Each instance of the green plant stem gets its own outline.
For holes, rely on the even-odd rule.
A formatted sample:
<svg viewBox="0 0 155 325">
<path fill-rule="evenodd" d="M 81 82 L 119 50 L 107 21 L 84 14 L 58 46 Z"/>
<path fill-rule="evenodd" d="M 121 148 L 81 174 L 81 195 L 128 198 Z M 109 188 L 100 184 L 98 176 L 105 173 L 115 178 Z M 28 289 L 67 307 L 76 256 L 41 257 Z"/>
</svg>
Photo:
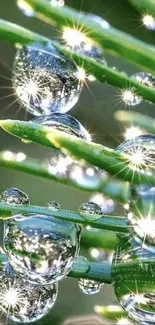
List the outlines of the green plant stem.
<svg viewBox="0 0 155 325">
<path fill-rule="evenodd" d="M 73 155 L 77 159 L 84 159 L 86 162 L 96 166 L 106 171 L 120 179 L 130 182 L 134 184 L 144 184 L 155 185 L 155 179 L 154 170 L 149 170 L 153 173 L 150 175 L 146 175 L 138 171 L 132 170 L 131 165 L 131 161 L 129 157 L 125 155 L 119 153 L 114 150 L 108 148 L 98 144 L 92 143 L 94 142 L 89 143 L 81 139 L 68 135 L 64 132 L 60 132 L 53 128 L 45 127 L 38 125 L 38 124 L 20 121 L 10 120 L 4 120 L 0 121 L 0 125 L 3 129 L 11 134 L 21 138 L 45 145 L 49 147 L 60 149 L 68 152 Z M 112 192 L 117 193 L 117 186 L 112 188 L 110 183 L 108 190 Z M 129 187 L 126 183 L 126 192 L 125 196 L 129 198 Z M 141 163 L 141 169 L 145 168 L 145 164 L 144 167 Z"/>
<path fill-rule="evenodd" d="M 140 114 L 142 113 L 133 112 L 121 111 L 117 111 L 115 115 L 116 119 L 124 124 L 129 125 L 139 126 L 140 127 L 147 132 L 154 133 L 155 133 L 155 119 L 146 115 Z"/>
<path fill-rule="evenodd" d="M 141 13 L 146 14 L 150 14 L 154 16 L 155 14 L 155 1 L 153 0 L 127 0 Z"/>
<path fill-rule="evenodd" d="M 117 305 L 101 306 L 97 306 L 97 304 L 94 308 L 95 312 L 101 316 L 104 317 L 109 320 L 117 320 L 117 321 L 122 318 L 127 317 L 127 313 L 125 312 L 121 306 Z M 124 325 L 126 325 L 125 322 Z"/>
<path fill-rule="evenodd" d="M 130 196 L 129 188 L 127 183 L 119 182 L 109 177 L 105 178 L 106 179 L 98 178 L 98 181 L 91 184 L 91 187 L 85 183 L 86 184 L 79 184 L 71 179 L 67 178 L 59 177 L 50 173 L 48 170 L 48 166 L 44 164 L 40 163 L 40 164 L 36 161 L 31 161 L 30 159 L 26 159 L 26 161 L 18 162 L 15 157 L 10 160 L 5 159 L 5 157 L 4 152 L 0 153 L 0 167 L 3 167 L 19 171 L 26 173 L 44 178 L 50 180 L 58 182 L 65 185 L 71 186 L 75 188 L 90 192 L 99 192 L 111 197 L 116 200 L 122 203 L 126 202 Z"/>
<path fill-rule="evenodd" d="M 84 229 L 82 230 L 81 245 L 85 248 L 102 248 L 106 250 L 115 250 L 117 244 L 117 240 L 116 235 L 114 232 L 104 231 L 103 230 L 101 231 L 98 230 L 97 232 L 93 230 L 88 230 Z"/>
<path fill-rule="evenodd" d="M 79 266 L 77 270 L 73 267 L 72 271 L 69 274 L 70 277 L 79 278 L 85 278 L 93 280 L 97 280 L 99 282 L 107 283 L 111 283 L 111 264 L 109 263 L 90 263 L 90 268 L 88 272 L 78 272 L 79 268 Z"/>
<path fill-rule="evenodd" d="M 66 210 L 52 211 L 49 209 L 44 207 L 31 205 L 32 206 L 26 205 L 12 205 L 0 203 L 0 218 L 3 219 L 7 219 L 12 218 L 13 215 L 21 213 L 26 214 L 35 214 L 51 216 L 57 217 L 63 220 L 69 221 L 75 223 L 80 224 L 86 227 L 87 226 L 89 225 L 93 228 L 109 230 L 116 232 L 119 232 L 128 233 L 128 230 L 126 218 L 122 217 L 112 216 L 106 215 L 101 218 L 100 219 L 95 221 L 93 220 L 87 221 L 81 217 L 79 213 L 77 212 Z"/>
<path fill-rule="evenodd" d="M 105 65 L 102 65 L 91 59 L 85 56 L 77 54 L 76 52 L 68 50 L 63 46 L 55 42 L 54 41 L 54 46 L 60 51 L 64 54 L 71 57 L 77 65 L 81 66 L 89 73 L 94 75 L 100 82 L 104 83 L 106 82 L 115 87 L 117 87 L 123 90 L 128 88 L 132 89 L 131 88 L 145 99 L 155 103 L 155 90 L 147 87 L 138 83 L 137 81 L 133 79 L 128 77 L 127 74 L 117 71 Z M 12 23 L 0 19 L 0 40 L 6 41 L 17 44 L 18 43 L 25 45 L 35 42 L 40 43 L 45 45 L 51 41 L 48 39 L 22 27 Z"/>
<path fill-rule="evenodd" d="M 84 32 L 85 31 L 87 36 L 96 42 L 106 51 L 116 55 L 120 56 L 137 65 L 149 70 L 150 72 L 155 73 L 155 61 L 154 48 L 143 42 L 112 27 L 106 29 L 101 27 L 100 24 L 96 23 L 86 15 L 85 15 L 67 7 L 61 8 L 61 9 L 54 7 L 42 0 L 25 0 L 25 2 L 31 6 L 35 12 L 37 17 L 46 22 L 56 26 L 63 29 L 65 26 L 73 28 L 75 25 L 80 30 Z"/>
<path fill-rule="evenodd" d="M 46 45 L 50 42 L 49 41 L 47 38 L 40 35 L 15 24 L 4 20 L 0 19 L 0 40 L 7 42 L 18 44 L 19 43 L 24 45 L 34 43 L 32 42 L 40 43 L 44 45 Z"/>
</svg>

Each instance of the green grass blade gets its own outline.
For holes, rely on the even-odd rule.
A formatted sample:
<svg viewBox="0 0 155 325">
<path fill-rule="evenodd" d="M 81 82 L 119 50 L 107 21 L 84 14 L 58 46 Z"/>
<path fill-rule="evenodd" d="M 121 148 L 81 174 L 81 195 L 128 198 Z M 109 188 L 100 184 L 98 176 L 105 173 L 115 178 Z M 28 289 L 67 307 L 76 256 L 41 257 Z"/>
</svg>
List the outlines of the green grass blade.
<svg viewBox="0 0 155 325">
<path fill-rule="evenodd" d="M 13 157 L 9 160 L 5 158 L 5 152 L 3 153 L 4 152 L 0 153 L 0 167 L 2 167 L 15 170 L 29 174 L 37 176 L 50 180 L 58 182 L 62 184 L 86 191 L 91 192 L 98 192 L 103 193 L 108 196 L 122 203 L 124 203 L 128 200 L 130 196 L 130 192 L 128 184 L 123 182 L 120 182 L 109 177 L 108 177 L 104 179 L 98 177 L 94 183 L 91 183 L 91 185 L 86 183 L 80 184 L 73 180 L 68 178 L 62 177 L 52 174 L 48 170 L 48 166 L 42 163 L 38 163 L 37 161 L 32 161 L 34 160 L 27 159 L 24 161 L 20 162 L 16 160 L 16 156 L 17 155 L 13 154 Z"/>
<path fill-rule="evenodd" d="M 25 3 L 29 4 L 33 9 L 38 17 L 42 20 L 53 25 L 63 28 L 64 26 L 68 26 L 72 27 L 77 26 L 79 30 L 80 30 L 86 33 L 86 35 L 95 41 L 106 51 L 115 55 L 120 56 L 129 61 L 136 64 L 140 67 L 148 70 L 153 73 L 155 73 L 155 51 L 154 47 L 150 46 L 139 40 L 127 34 L 112 27 L 108 29 L 104 29 L 98 24 L 89 19 L 87 15 L 81 14 L 78 12 L 65 6 L 66 7 L 60 9 L 52 6 L 46 2 L 42 0 L 25 0 Z"/>
<path fill-rule="evenodd" d="M 155 14 L 155 1 L 153 0 L 127 0 L 141 13 L 146 14 L 150 14 L 154 16 Z"/>
<path fill-rule="evenodd" d="M 0 124 L 3 129 L 11 134 L 21 138 L 42 144 L 47 146 L 56 148 L 61 150 L 65 150 L 71 154 L 77 159 L 84 159 L 85 161 L 106 171 L 120 179 L 136 184 L 142 184 L 140 183 L 148 184 L 154 186 L 155 184 L 155 173 L 153 169 L 151 175 L 146 175 L 138 171 L 132 170 L 129 165 L 131 162 L 128 157 L 113 150 L 98 144 L 93 143 L 89 143 L 81 139 L 68 135 L 67 134 L 48 127 L 44 127 L 34 123 L 25 122 L 21 121 L 9 120 L 2 120 Z M 113 188 L 111 184 L 107 184 L 108 190 L 115 193 L 117 192 L 117 186 Z M 127 197 L 129 194 L 129 190 L 127 186 Z M 141 165 L 141 169 L 143 169 L 143 165 Z"/>
<path fill-rule="evenodd" d="M 147 132 L 153 133 L 154 135 L 155 131 L 155 119 L 146 115 L 144 115 L 140 113 L 135 112 L 121 111 L 117 111 L 115 115 L 116 119 L 120 122 L 121 122 L 126 125 L 131 125 L 131 124 L 135 126 L 139 126 L 140 127 Z"/>
<path fill-rule="evenodd" d="M 111 281 L 111 264 L 109 263 L 90 263 L 90 268 L 88 272 L 83 272 L 82 274 L 81 270 L 79 273 L 80 265 L 79 265 L 76 270 L 76 267 L 73 267 L 72 271 L 69 274 L 70 277 L 79 278 L 84 278 L 99 281 L 97 282 L 109 283 L 110 285 Z"/>
<path fill-rule="evenodd" d="M 112 216 L 105 216 L 96 221 L 92 220 L 88 222 L 80 216 L 78 212 L 71 211 L 67 210 L 52 211 L 49 209 L 44 207 L 31 205 L 32 206 L 16 205 L 12 205 L 0 203 L 0 218 L 3 219 L 8 219 L 12 217 L 13 215 L 21 213 L 30 214 L 34 213 L 35 214 L 45 215 L 50 216 L 54 216 L 64 220 L 83 225 L 85 227 L 89 225 L 93 228 L 101 229 L 106 230 L 110 230 L 116 232 L 121 232 L 128 233 L 127 223 L 126 218 L 122 217 Z"/>
</svg>

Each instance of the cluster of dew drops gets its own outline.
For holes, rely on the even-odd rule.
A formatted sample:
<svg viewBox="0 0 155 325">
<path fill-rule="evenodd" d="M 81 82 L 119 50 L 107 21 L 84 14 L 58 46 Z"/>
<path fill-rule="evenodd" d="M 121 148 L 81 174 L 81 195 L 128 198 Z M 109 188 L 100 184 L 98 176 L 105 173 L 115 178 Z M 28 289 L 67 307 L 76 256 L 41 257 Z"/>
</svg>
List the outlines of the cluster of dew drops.
<svg viewBox="0 0 155 325">
<path fill-rule="evenodd" d="M 43 215 L 30 214 L 27 216 L 19 214 L 4 222 L 4 241 L 3 245 L 5 256 L 5 260 L 0 273 L 0 310 L 13 321 L 26 323 L 36 321 L 48 313 L 54 305 L 58 294 L 58 282 L 67 276 L 74 266 L 79 267 L 85 271 L 89 271 L 90 264 L 86 258 L 79 255 L 80 245 L 81 227 L 72 223 Z M 91 138 L 88 132 L 77 119 L 66 113 L 76 104 L 80 96 L 85 80 L 91 82 L 95 80 L 94 76 L 86 73 L 82 67 L 77 67 L 72 60 L 64 56 L 55 48 L 51 40 L 48 45 L 33 44 L 26 46 L 18 45 L 14 62 L 12 81 L 17 96 L 21 105 L 35 117 L 32 121 L 39 124 L 54 128 L 90 142 Z M 50 173 L 58 177 L 70 179 L 80 186 L 90 188 L 100 183 L 101 179 L 106 179 L 107 173 L 82 161 L 78 162 L 66 153 L 62 153 L 56 156 L 52 157 L 47 168 Z M 154 157 L 155 139 L 152 135 L 141 135 L 139 130 L 133 128 L 126 135 L 126 141 L 115 150 L 125 153 L 130 159 L 133 172 L 138 168 L 140 173 L 144 173 L 144 168 L 140 168 L 145 164 L 145 173 L 151 175 Z M 149 292 L 140 294 L 129 291 L 121 295 L 119 279 L 115 279 L 113 271 L 113 279 L 116 295 L 121 304 L 132 318 L 143 323 L 155 324 L 154 294 Z M 62 44 L 101 63 L 106 64 L 102 50 L 82 33 L 75 29 L 65 27 L 62 32 Z M 145 251 L 152 255 L 154 247 L 155 232 L 153 222 L 150 230 L 146 221 L 136 212 L 134 204 L 128 204 L 128 221 L 134 241 L 135 251 L 143 241 L 144 235 L 146 238 Z M 86 221 L 97 220 L 105 215 L 113 212 L 116 204 L 112 199 L 108 199 L 99 193 L 94 193 L 87 203 L 83 203 L 79 208 L 79 213 Z M 30 205 L 29 196 L 20 189 L 10 188 L 1 193 L 0 202 L 8 204 Z M 78 280 L 79 287 L 84 293 L 92 295 L 99 292 L 104 283 L 82 278 Z M 139 187 L 133 190 L 133 200 L 139 204 L 147 198 L 151 201 L 155 194 L 153 188 Z M 122 98 L 127 105 L 132 106 L 139 104 L 142 100 L 131 88 L 122 92 Z M 150 87 L 155 87 L 155 79 L 151 74 L 140 72 L 131 77 Z M 93 260 L 99 262 L 111 261 L 111 256 L 102 250 L 92 249 L 90 254 Z M 127 255 L 131 260 L 133 249 L 115 254 L 114 264 L 126 262 Z M 22 0 L 17 0 L 18 6 L 27 16 L 33 16 L 35 12 Z M 110 28 L 110 24 L 101 18 L 94 15 L 89 16 L 104 29 Z M 57 211 L 61 208 L 57 202 L 48 202 L 48 208 L 52 211 Z M 46 0 L 53 6 L 64 6 L 64 0 Z M 5 152 L 6 160 L 11 153 Z M 18 159 L 22 159 L 21 155 Z"/>
</svg>

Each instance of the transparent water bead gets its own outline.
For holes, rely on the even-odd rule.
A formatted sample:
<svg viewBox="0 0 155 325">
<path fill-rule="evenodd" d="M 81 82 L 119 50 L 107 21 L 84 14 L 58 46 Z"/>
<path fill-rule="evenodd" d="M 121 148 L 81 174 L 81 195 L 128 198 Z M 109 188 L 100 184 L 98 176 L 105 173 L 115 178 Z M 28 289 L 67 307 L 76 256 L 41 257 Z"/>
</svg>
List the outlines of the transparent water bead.
<svg viewBox="0 0 155 325">
<path fill-rule="evenodd" d="M 51 201 L 49 202 L 48 202 L 47 206 L 50 210 L 55 211 L 59 211 L 60 210 L 60 206 L 59 203 L 58 203 L 55 201 Z"/>
<path fill-rule="evenodd" d="M 144 246 L 147 250 L 154 251 L 155 253 L 155 188 L 151 188 L 142 186 L 132 188 L 132 195 L 131 200 L 129 205 L 128 216 L 128 223 L 130 231 L 132 236 L 134 236 L 135 240 L 136 241 L 141 244 L 144 249 Z"/>
<path fill-rule="evenodd" d="M 142 22 L 143 24 L 148 30 L 153 31 L 155 30 L 155 19 L 152 15 L 148 14 L 146 14 L 142 16 Z"/>
<path fill-rule="evenodd" d="M 74 263 L 73 269 L 75 269 L 77 273 L 85 273 L 83 272 L 87 273 L 88 272 L 90 268 L 90 264 L 87 258 L 83 256 L 78 256 Z"/>
<path fill-rule="evenodd" d="M 116 207 L 116 203 L 111 199 L 104 196 L 104 195 L 100 193 L 97 193 L 93 194 L 90 198 L 90 202 L 94 202 L 95 203 L 99 206 L 101 207 L 103 215 L 104 214 L 108 214 L 112 213 L 115 209 Z"/>
<path fill-rule="evenodd" d="M 79 121 L 70 115 L 69 114 L 57 113 L 53 113 L 55 114 L 45 115 L 44 115 L 38 118 L 33 119 L 32 122 L 47 126 L 54 128 L 59 131 L 62 131 L 70 135 L 78 137 L 88 141 L 91 141 L 91 137 L 89 133 L 88 132 Z"/>
<path fill-rule="evenodd" d="M 41 284 L 46 284 L 58 281 L 67 275 L 79 253 L 79 245 L 81 229 L 80 227 L 69 222 L 59 220 L 53 217 L 49 217 L 42 215 L 37 215 L 31 214 L 24 217 L 24 215 L 17 215 L 12 219 L 5 222 L 4 227 L 4 249 L 9 259 L 9 261 L 13 269 L 19 274 L 24 276 L 28 281 Z M 38 258 L 33 258 L 34 256 Z"/>
<path fill-rule="evenodd" d="M 100 248 L 98 249 L 96 248 L 92 248 L 90 251 L 90 255 L 93 260 L 93 261 L 98 262 L 111 262 L 113 255 L 113 253 L 106 251 Z"/>
<path fill-rule="evenodd" d="M 89 221 L 94 220 L 100 219 L 103 215 L 101 207 L 97 204 L 93 202 L 88 202 L 86 203 L 82 203 L 79 208 L 78 211 L 79 213 L 84 219 Z"/>
<path fill-rule="evenodd" d="M 112 267 L 112 280 L 116 297 L 129 316 L 136 322 L 146 325 L 155 325 L 155 283 L 154 279 L 155 275 L 155 258 L 154 254 L 144 250 L 141 245 L 133 245 L 132 240 L 130 236 L 119 235 L 119 240 L 114 257 Z"/>
<path fill-rule="evenodd" d="M 123 90 L 121 90 L 120 95 L 120 99 L 126 104 L 124 105 L 130 106 L 134 106 L 139 105 L 142 101 L 142 97 L 141 97 L 138 95 L 137 94 L 133 88 L 127 88 Z"/>
<path fill-rule="evenodd" d="M 103 284 L 94 280 L 92 280 L 80 278 L 78 281 L 79 287 L 82 291 L 84 293 L 89 295 L 93 295 L 99 293 L 103 285 Z"/>
<path fill-rule="evenodd" d="M 102 27 L 104 29 L 109 29 L 110 28 L 110 24 L 104 19 L 101 17 L 94 14 L 88 14 L 88 18 L 92 19 L 95 23 L 99 24 L 101 28 Z"/>
<path fill-rule="evenodd" d="M 126 141 L 121 144 L 121 145 L 117 147 L 116 151 L 126 154 L 130 162 L 129 161 L 129 166 L 133 171 L 138 170 L 140 174 L 141 173 L 143 174 L 145 173 L 147 179 L 147 175 L 151 175 L 152 171 L 154 167 L 155 155 L 155 135 L 145 134 Z"/>
<path fill-rule="evenodd" d="M 25 280 L 24 277 L 21 277 L 14 273 L 14 271 L 7 264 L 4 270 L 0 272 L 0 289 L 1 293 L 0 298 L 0 311 L 6 315 L 9 319 L 15 322 L 28 323 L 39 320 L 44 316 L 51 310 L 54 305 L 56 301 L 58 290 L 58 284 L 56 283 L 47 286 L 32 284 Z"/>
<path fill-rule="evenodd" d="M 2 192 L 0 196 L 0 202 L 2 203 L 9 204 L 22 205 L 26 204 L 30 204 L 30 201 L 28 195 L 21 190 L 17 188 L 8 188 L 8 189 Z"/>
<path fill-rule="evenodd" d="M 30 5 L 29 5 L 23 0 L 17 0 L 17 4 L 18 8 L 22 11 L 23 14 L 29 17 L 31 17 L 35 16 L 35 13 Z M 64 6 L 65 3 L 64 0 L 44 0 L 48 3 L 52 5 L 50 6 L 56 7 L 60 7 Z"/>
<path fill-rule="evenodd" d="M 74 106 L 78 100 L 82 88 L 82 84 L 77 77 L 77 69 L 74 63 L 66 57 L 59 53 L 51 44 L 47 47 L 35 44 L 28 46 L 23 46 L 18 48 L 14 63 L 12 81 L 13 79 L 13 85 L 15 92 L 21 103 L 30 113 L 37 116 L 42 115 L 46 115 L 57 112 L 66 112 Z"/>
</svg>

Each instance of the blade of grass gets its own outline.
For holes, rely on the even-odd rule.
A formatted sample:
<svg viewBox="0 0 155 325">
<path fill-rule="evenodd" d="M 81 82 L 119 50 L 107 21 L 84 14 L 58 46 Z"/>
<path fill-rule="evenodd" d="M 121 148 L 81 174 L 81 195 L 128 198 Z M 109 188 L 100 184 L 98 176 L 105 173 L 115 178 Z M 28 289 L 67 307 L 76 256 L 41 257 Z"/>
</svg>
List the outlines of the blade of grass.
<svg viewBox="0 0 155 325">
<path fill-rule="evenodd" d="M 142 128 L 144 130 L 151 133 L 155 133 L 155 119 L 146 115 L 140 114 L 142 113 L 133 112 L 121 111 L 117 111 L 115 114 L 116 119 L 120 122 L 121 122 L 126 125 L 130 125 L 133 124 L 134 126 L 138 126 Z"/>
<path fill-rule="evenodd" d="M 150 14 L 154 16 L 155 14 L 155 1 L 153 0 L 127 0 L 141 13 L 146 14 Z"/>
<path fill-rule="evenodd" d="M 87 162 L 104 170 L 120 179 L 123 179 L 124 181 L 128 181 L 134 184 L 148 184 L 151 186 L 155 185 L 154 170 L 149 170 L 153 173 L 150 175 L 134 170 L 130 167 L 131 161 L 129 157 L 125 155 L 119 153 L 114 150 L 108 148 L 98 144 L 93 143 L 89 143 L 83 140 L 67 134 L 48 127 L 44 127 L 34 123 L 25 122 L 21 121 L 9 120 L 0 121 L 0 125 L 3 129 L 11 134 L 24 139 L 33 141 L 47 146 L 52 147 L 66 151 L 73 155 L 77 159 L 83 159 Z M 113 188 L 112 186 L 107 184 L 108 191 L 113 191 L 117 194 L 117 186 Z M 141 164 L 141 170 L 146 167 Z M 127 190 L 128 193 L 128 187 Z"/>
<path fill-rule="evenodd" d="M 147 44 L 129 35 L 110 26 L 110 28 L 106 29 L 102 27 L 87 16 L 72 9 L 71 9 L 66 6 L 60 9 L 50 5 L 50 4 L 42 0 L 25 0 L 25 3 L 29 4 L 35 12 L 37 17 L 46 22 L 57 26 L 63 30 L 64 26 L 75 28 L 75 27 L 96 42 L 106 51 L 121 57 L 137 65 L 149 70 L 150 72 L 155 73 L 155 51 L 154 47 Z"/>
</svg>

